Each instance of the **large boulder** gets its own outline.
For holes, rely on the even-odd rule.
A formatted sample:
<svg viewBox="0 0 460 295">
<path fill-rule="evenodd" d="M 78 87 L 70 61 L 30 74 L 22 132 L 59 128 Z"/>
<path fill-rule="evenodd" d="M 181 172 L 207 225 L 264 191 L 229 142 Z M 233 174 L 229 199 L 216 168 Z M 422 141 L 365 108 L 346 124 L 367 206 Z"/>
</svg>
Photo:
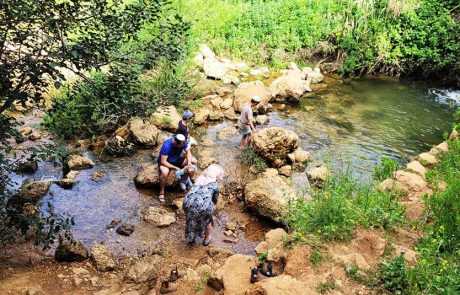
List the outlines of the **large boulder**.
<svg viewBox="0 0 460 295">
<path fill-rule="evenodd" d="M 81 241 L 77 240 L 79 241 L 74 241 L 73 243 L 68 241 L 64 242 L 58 246 L 55 252 L 55 258 L 57 261 L 64 262 L 79 262 L 83 261 L 88 258 L 88 252 L 86 248 L 84 246 Z"/>
<path fill-rule="evenodd" d="M 139 145 L 146 146 L 152 146 L 156 145 L 158 137 L 161 131 L 154 125 L 149 123 L 145 123 L 142 119 L 136 118 L 131 121 L 129 127 L 130 133 L 134 143 Z"/>
<path fill-rule="evenodd" d="M 296 150 L 299 144 L 299 139 L 298 135 L 291 131 L 284 129 L 280 127 L 269 127 L 271 128 L 266 128 L 259 131 L 254 135 L 252 145 L 256 152 L 272 164 L 278 167 L 285 163 L 286 158 L 288 154 Z"/>
<path fill-rule="evenodd" d="M 259 281 L 254 285 L 249 288 L 245 293 L 245 295 L 257 295 L 261 294 L 268 295 L 277 295 L 281 294 L 286 295 L 304 295 L 315 294 L 316 292 L 307 285 L 300 281 L 290 276 L 286 275 L 281 275 L 279 276 Z"/>
<path fill-rule="evenodd" d="M 149 207 L 145 212 L 143 216 L 143 217 L 145 221 L 158 227 L 164 227 L 172 224 L 176 222 L 176 214 L 173 212 L 169 212 L 166 210 L 162 208 L 156 207 Z"/>
<path fill-rule="evenodd" d="M 257 80 L 258 81 L 245 82 L 240 84 L 236 90 L 234 94 L 233 108 L 238 112 L 240 112 L 243 105 L 251 100 L 253 96 L 258 96 L 262 99 L 257 108 L 262 109 L 266 108 L 271 98 L 271 94 L 267 87 L 261 81 Z"/>
<path fill-rule="evenodd" d="M 296 197 L 296 192 L 281 176 L 277 175 L 269 176 L 263 175 L 248 183 L 245 188 L 245 201 L 247 206 L 255 210 L 259 214 L 278 222 L 282 222 L 290 201 L 294 200 Z"/>
<path fill-rule="evenodd" d="M 303 80 L 302 75 L 300 71 L 289 71 L 287 74 L 279 77 L 272 82 L 269 88 L 272 96 L 279 100 L 283 100 L 294 101 L 298 102 L 303 94 L 311 91 L 310 84 L 310 80 Z"/>
<path fill-rule="evenodd" d="M 401 184 L 401 188 L 406 192 L 424 192 L 428 190 L 429 190 L 427 182 L 423 179 L 423 177 L 418 174 L 413 173 L 402 170 L 399 170 L 395 172 L 395 178 L 397 182 Z"/>
<path fill-rule="evenodd" d="M 159 172 L 158 163 L 149 164 L 151 163 L 146 163 L 141 165 L 140 171 L 137 174 L 134 179 L 136 185 L 143 187 L 154 187 L 159 186 L 160 177 Z M 173 186 L 175 183 L 175 172 L 171 171 L 167 179 L 167 186 Z"/>
<path fill-rule="evenodd" d="M 89 158 L 78 155 L 73 155 L 69 160 L 67 163 L 69 169 L 72 170 L 80 170 L 89 169 L 93 167 L 94 166 L 94 162 L 90 159 Z"/>
<path fill-rule="evenodd" d="M 214 79 L 221 80 L 225 77 L 227 72 L 229 68 L 229 65 L 225 63 L 215 60 L 205 59 L 204 62 L 203 66 L 203 70 L 205 74 L 208 78 L 212 78 Z"/>
<path fill-rule="evenodd" d="M 47 194 L 52 183 L 48 181 L 34 181 L 30 179 L 25 180 L 20 190 L 13 198 L 14 202 L 21 203 L 35 203 L 39 201 L 43 197 Z"/>
<path fill-rule="evenodd" d="M 157 255 L 145 257 L 131 265 L 127 270 L 125 276 L 125 280 L 130 283 L 136 283 L 138 284 L 155 280 L 161 275 L 162 271 L 161 264 L 162 266 L 162 261 L 161 256 Z"/>
<path fill-rule="evenodd" d="M 179 122 L 182 118 L 181 114 L 177 110 L 174 106 L 163 106 L 158 108 L 154 114 L 150 117 L 149 121 L 160 129 L 165 130 L 172 132 L 176 132 Z"/>
<path fill-rule="evenodd" d="M 249 279 L 250 269 L 256 265 L 255 257 L 239 254 L 235 254 L 230 257 L 225 261 L 224 265 L 213 274 L 208 282 L 208 284 L 218 289 L 222 286 L 224 289 L 224 294 L 241 295 L 251 286 Z"/>
<path fill-rule="evenodd" d="M 302 69 L 302 75 L 304 79 L 308 79 L 312 81 L 310 82 L 313 84 L 320 83 L 322 80 L 323 82 L 324 77 L 319 68 L 315 68 L 313 71 L 313 69 L 309 67 L 306 67 Z"/>
<path fill-rule="evenodd" d="M 96 267 L 99 271 L 110 271 L 115 269 L 116 267 L 116 262 L 114 258 L 113 254 L 108 248 L 101 244 L 97 244 L 91 247 L 91 256 L 95 263 Z"/>
</svg>

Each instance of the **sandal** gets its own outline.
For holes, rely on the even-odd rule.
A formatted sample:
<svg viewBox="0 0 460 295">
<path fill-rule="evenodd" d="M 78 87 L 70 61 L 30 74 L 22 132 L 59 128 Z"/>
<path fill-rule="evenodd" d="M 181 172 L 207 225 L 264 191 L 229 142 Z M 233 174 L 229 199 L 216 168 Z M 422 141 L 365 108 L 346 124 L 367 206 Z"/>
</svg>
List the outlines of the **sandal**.
<svg viewBox="0 0 460 295">
<path fill-rule="evenodd" d="M 165 204 L 165 198 L 164 194 L 160 194 L 159 196 L 159 200 L 160 204 Z"/>
</svg>

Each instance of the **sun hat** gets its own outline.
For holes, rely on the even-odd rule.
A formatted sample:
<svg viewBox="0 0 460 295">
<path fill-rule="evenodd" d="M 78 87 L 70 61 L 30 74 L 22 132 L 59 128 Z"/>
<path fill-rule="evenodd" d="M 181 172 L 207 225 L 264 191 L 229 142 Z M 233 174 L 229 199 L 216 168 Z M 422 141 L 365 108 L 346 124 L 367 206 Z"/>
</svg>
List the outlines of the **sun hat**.
<svg viewBox="0 0 460 295">
<path fill-rule="evenodd" d="M 259 103 L 261 102 L 261 98 L 258 96 L 253 96 L 251 100 L 252 102 Z"/>
<path fill-rule="evenodd" d="M 188 120 L 192 118 L 194 114 L 193 113 L 193 112 L 189 110 L 185 110 L 182 114 L 182 118 L 186 120 Z"/>
<path fill-rule="evenodd" d="M 184 142 L 186 139 L 184 135 L 182 134 L 176 134 L 174 137 L 176 141 Z"/>
</svg>

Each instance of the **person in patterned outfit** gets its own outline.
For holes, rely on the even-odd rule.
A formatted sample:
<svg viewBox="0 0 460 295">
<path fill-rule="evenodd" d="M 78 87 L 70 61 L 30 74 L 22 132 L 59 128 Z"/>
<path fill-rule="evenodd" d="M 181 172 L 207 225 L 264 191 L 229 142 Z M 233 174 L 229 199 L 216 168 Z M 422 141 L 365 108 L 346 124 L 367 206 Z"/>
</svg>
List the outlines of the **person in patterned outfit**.
<svg viewBox="0 0 460 295">
<path fill-rule="evenodd" d="M 186 216 L 186 223 L 185 236 L 188 244 L 193 245 L 197 236 L 203 239 L 203 245 L 207 246 L 211 241 L 210 235 L 213 222 L 212 217 L 214 206 L 217 202 L 219 191 L 218 181 L 222 180 L 224 176 L 224 170 L 218 164 L 212 164 L 198 177 L 195 183 L 185 197 L 183 204 L 183 209 Z"/>
</svg>

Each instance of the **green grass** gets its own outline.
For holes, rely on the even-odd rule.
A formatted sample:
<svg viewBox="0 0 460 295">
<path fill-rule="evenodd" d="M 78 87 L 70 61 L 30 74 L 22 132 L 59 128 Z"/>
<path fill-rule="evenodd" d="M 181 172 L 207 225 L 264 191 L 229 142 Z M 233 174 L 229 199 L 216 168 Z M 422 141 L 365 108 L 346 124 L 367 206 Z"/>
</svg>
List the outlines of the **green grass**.
<svg viewBox="0 0 460 295">
<path fill-rule="evenodd" d="M 399 196 L 394 193 L 379 192 L 372 186 L 360 184 L 358 180 L 353 178 L 349 172 L 344 173 L 330 177 L 325 183 L 323 188 L 312 193 L 313 201 L 306 201 L 302 199 L 296 200 L 290 207 L 289 213 L 287 215 L 287 222 L 292 229 L 303 234 L 315 234 L 326 240 L 336 240 L 340 241 L 347 240 L 353 237 L 354 230 L 358 227 L 379 227 L 387 229 L 404 222 L 404 216 L 405 208 L 398 202 Z"/>
<path fill-rule="evenodd" d="M 241 151 L 240 158 L 240 162 L 245 165 L 252 166 L 254 167 L 257 172 L 261 172 L 265 170 L 268 167 L 267 164 L 263 158 L 257 154 L 257 153 L 254 149 L 250 147 L 246 147 Z"/>
<path fill-rule="evenodd" d="M 341 0 L 279 0 L 267 1 L 255 0 L 251 1 L 243 0 L 224 1 L 220 0 L 174 0 L 174 6 L 185 19 L 191 22 L 191 48 L 197 48 L 199 44 L 206 43 L 213 47 L 219 54 L 251 62 L 256 65 L 265 64 L 278 68 L 285 67 L 292 59 L 302 64 L 307 64 L 310 57 L 330 57 L 343 59 L 342 73 L 379 72 L 398 74 L 404 72 L 427 74 L 446 69 L 458 72 L 458 51 L 460 47 L 458 32 L 460 26 L 450 15 L 452 9 L 458 10 L 455 1 L 415 0 L 400 1 L 396 0 L 363 1 Z"/>
</svg>

